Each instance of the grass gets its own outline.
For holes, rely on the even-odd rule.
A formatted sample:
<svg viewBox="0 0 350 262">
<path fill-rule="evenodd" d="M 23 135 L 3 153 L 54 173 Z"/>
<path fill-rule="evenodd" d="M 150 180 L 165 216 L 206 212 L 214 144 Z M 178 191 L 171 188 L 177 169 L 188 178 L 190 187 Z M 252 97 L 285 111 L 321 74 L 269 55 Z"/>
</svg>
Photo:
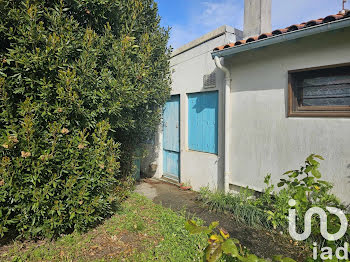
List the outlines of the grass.
<svg viewBox="0 0 350 262">
<path fill-rule="evenodd" d="M 227 211 L 233 214 L 240 221 L 250 226 L 254 227 L 258 227 L 260 226 L 271 230 L 271 225 L 268 220 L 268 216 L 267 213 L 251 203 L 250 199 L 251 195 L 250 191 L 244 190 L 238 194 L 226 193 L 219 191 L 211 192 L 208 188 L 204 187 L 199 191 L 201 201 L 202 201 L 207 205 L 210 210 L 214 211 L 225 212 Z"/>
<path fill-rule="evenodd" d="M 177 214 L 171 210 L 155 204 L 140 195 L 133 193 L 123 204 L 122 208 L 116 215 L 105 221 L 105 223 L 85 234 L 75 233 L 63 236 L 54 242 L 47 241 L 29 242 L 15 242 L 9 246 L 0 248 L 0 261 L 118 261 L 201 261 L 202 251 L 206 245 L 206 235 L 190 235 L 184 227 L 186 219 L 184 214 Z"/>
</svg>

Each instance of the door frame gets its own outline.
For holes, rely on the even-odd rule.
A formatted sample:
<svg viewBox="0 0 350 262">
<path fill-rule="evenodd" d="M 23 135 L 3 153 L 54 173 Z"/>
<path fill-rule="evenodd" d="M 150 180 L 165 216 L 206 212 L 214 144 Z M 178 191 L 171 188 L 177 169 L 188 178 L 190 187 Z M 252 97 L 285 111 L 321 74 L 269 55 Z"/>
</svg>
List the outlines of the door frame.
<svg viewBox="0 0 350 262">
<path fill-rule="evenodd" d="M 166 174 L 164 168 L 165 168 L 164 163 L 164 152 L 165 150 L 171 152 L 173 152 L 172 151 L 164 149 L 164 119 L 163 117 L 163 122 L 162 127 L 163 125 L 163 132 L 162 130 L 163 135 L 162 142 L 162 146 L 161 151 L 162 149 L 163 162 L 162 167 L 163 165 L 162 172 L 162 177 L 170 180 L 175 181 L 180 183 L 181 179 L 181 98 L 180 94 L 173 94 L 175 95 L 171 95 L 169 100 L 167 102 L 172 100 L 173 97 L 178 97 L 178 109 L 179 123 L 178 148 L 179 148 L 177 154 L 178 152 L 178 176 L 176 179 L 175 176 L 168 175 L 168 177 Z"/>
</svg>

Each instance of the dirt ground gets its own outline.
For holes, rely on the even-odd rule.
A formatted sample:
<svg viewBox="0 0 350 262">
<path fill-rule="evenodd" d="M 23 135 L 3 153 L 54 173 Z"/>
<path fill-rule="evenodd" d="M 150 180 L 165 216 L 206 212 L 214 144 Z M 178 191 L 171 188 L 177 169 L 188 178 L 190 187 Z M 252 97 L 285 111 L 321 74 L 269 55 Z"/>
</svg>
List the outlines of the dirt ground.
<svg viewBox="0 0 350 262">
<path fill-rule="evenodd" d="M 239 222 L 235 219 L 234 215 L 214 212 L 209 212 L 207 207 L 202 202 L 197 201 L 198 193 L 191 191 L 183 191 L 178 186 L 155 179 L 146 179 L 136 186 L 136 192 L 142 194 L 156 203 L 162 205 L 175 211 L 181 211 L 185 209 L 190 216 L 192 215 L 202 219 L 209 225 L 212 221 L 220 221 L 220 226 L 229 232 L 231 237 L 238 239 L 242 244 L 248 248 L 255 254 L 260 257 L 267 258 L 271 258 L 276 255 L 283 255 L 294 259 L 298 261 L 304 261 L 307 255 L 305 247 L 296 245 L 291 239 L 276 232 L 272 232 L 267 230 L 254 228 L 250 227 Z"/>
</svg>

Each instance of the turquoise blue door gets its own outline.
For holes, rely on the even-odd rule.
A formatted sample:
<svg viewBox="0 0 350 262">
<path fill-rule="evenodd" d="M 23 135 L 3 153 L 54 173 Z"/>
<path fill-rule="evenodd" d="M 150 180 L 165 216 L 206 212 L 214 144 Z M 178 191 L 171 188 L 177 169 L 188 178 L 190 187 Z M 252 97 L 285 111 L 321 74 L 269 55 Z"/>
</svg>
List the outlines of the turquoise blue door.
<svg viewBox="0 0 350 262">
<path fill-rule="evenodd" d="M 166 103 L 164 111 L 163 119 L 163 175 L 168 178 L 179 181 L 180 171 L 180 112 L 179 107 L 180 103 L 180 99 L 179 95 L 175 95 L 177 96 L 172 96 L 170 100 Z"/>
</svg>

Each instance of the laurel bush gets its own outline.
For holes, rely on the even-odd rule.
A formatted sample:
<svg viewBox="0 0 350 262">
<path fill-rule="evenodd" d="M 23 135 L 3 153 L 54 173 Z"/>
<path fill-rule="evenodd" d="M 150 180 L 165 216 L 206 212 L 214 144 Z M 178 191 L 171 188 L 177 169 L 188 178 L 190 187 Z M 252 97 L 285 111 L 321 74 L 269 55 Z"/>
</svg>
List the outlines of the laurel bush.
<svg viewBox="0 0 350 262">
<path fill-rule="evenodd" d="M 140 143 L 152 135 L 159 122 L 161 109 L 169 95 L 168 31 L 160 27 L 156 4 L 151 0 L 0 0 L 0 236 L 14 232 L 21 237 L 31 238 L 40 237 L 54 237 L 73 230 L 83 231 L 99 222 L 113 212 L 124 189 L 121 184 L 122 176 L 130 174 L 132 154 Z"/>
</svg>

